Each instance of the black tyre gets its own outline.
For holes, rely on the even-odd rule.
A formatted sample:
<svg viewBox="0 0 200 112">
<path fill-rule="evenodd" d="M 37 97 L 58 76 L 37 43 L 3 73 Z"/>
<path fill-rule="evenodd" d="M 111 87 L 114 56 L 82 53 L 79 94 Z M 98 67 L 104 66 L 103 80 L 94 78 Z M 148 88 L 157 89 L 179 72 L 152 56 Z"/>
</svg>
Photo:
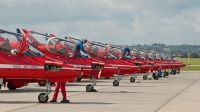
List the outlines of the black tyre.
<svg viewBox="0 0 200 112">
<path fill-rule="evenodd" d="M 119 86 L 119 82 L 116 80 L 113 81 L 113 86 Z"/>
<path fill-rule="evenodd" d="M 93 90 L 93 86 L 90 84 L 89 83 L 86 87 L 86 91 L 88 92 L 92 92 Z"/>
<path fill-rule="evenodd" d="M 16 90 L 16 87 L 15 87 L 13 82 L 8 82 L 7 84 L 7 88 L 10 90 Z"/>
<path fill-rule="evenodd" d="M 147 80 L 148 76 L 147 78 L 147 75 L 144 75 L 143 78 L 143 80 Z"/>
<path fill-rule="evenodd" d="M 172 72 L 173 75 L 176 75 L 176 70 L 175 68 Z"/>
<path fill-rule="evenodd" d="M 152 76 L 154 80 L 158 80 L 159 78 L 157 74 L 155 73 L 153 73 Z"/>
<path fill-rule="evenodd" d="M 46 84 L 46 82 L 45 81 L 41 81 L 37 83 L 40 85 L 38 86 L 45 86 Z"/>
<path fill-rule="evenodd" d="M 49 98 L 48 95 L 46 96 L 45 97 L 46 93 L 41 93 L 38 95 L 38 99 L 40 103 L 46 103 L 47 102 Z"/>
<path fill-rule="evenodd" d="M 169 73 L 166 71 L 165 70 L 163 77 L 169 76 Z"/>
<path fill-rule="evenodd" d="M 135 78 L 133 77 L 131 77 L 130 80 L 130 82 L 135 82 Z"/>
<path fill-rule="evenodd" d="M 176 69 L 176 74 L 180 74 L 180 70 L 178 69 Z"/>
</svg>

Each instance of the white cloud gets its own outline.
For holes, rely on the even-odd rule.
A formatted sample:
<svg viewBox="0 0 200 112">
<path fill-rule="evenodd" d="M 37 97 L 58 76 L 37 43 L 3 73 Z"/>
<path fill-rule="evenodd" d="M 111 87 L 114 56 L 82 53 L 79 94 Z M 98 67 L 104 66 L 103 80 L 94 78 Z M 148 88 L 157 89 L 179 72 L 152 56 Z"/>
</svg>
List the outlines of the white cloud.
<svg viewBox="0 0 200 112">
<path fill-rule="evenodd" d="M 61 37 L 67 36 L 71 36 L 79 38 L 85 38 L 97 41 L 106 42 L 110 42 L 114 44 L 151 44 L 155 42 L 159 43 L 170 44 L 199 44 L 200 38 L 199 39 L 200 25 L 200 18 L 199 14 L 200 10 L 200 0 L 193 0 L 192 2 L 187 0 L 150 0 L 152 1 L 146 0 L 72 0 L 68 1 L 58 0 L 16 0 L 0 0 L 0 16 L 1 14 L 0 23 L 1 29 L 6 29 L 10 31 L 15 31 L 16 28 L 20 27 L 38 31 L 46 33 L 46 32 L 50 32 Z"/>
</svg>

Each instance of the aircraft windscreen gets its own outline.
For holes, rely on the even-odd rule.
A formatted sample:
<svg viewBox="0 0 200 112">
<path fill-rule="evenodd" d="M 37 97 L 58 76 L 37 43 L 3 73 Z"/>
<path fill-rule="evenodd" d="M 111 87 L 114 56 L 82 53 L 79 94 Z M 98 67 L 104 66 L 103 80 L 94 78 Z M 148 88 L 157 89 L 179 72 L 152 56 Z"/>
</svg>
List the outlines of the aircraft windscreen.
<svg viewBox="0 0 200 112">
<path fill-rule="evenodd" d="M 148 57 L 150 60 L 154 60 L 154 53 L 148 53 Z"/>
<path fill-rule="evenodd" d="M 112 54 L 111 58 L 113 58 L 114 57 L 119 59 L 122 58 L 122 51 L 118 49 L 113 48 L 109 48 L 108 52 L 110 53 L 108 54 Z"/>
<path fill-rule="evenodd" d="M 166 53 L 166 57 L 165 60 L 168 60 L 168 55 Z"/>
<path fill-rule="evenodd" d="M 93 57 L 98 58 L 103 58 L 105 56 L 105 52 L 104 48 L 96 45 L 84 45 L 84 50 Z"/>
<path fill-rule="evenodd" d="M 138 56 L 138 55 L 137 51 L 133 51 L 135 50 L 131 51 L 131 53 L 129 54 L 131 54 L 133 58 L 137 58 Z"/>
<path fill-rule="evenodd" d="M 22 37 L 21 35 L 9 32 L 3 31 L 0 30 L 0 51 L 6 52 L 9 53 L 12 51 L 10 50 L 15 50 L 15 55 L 16 55 L 20 52 L 22 41 Z"/>
<path fill-rule="evenodd" d="M 142 51 L 139 51 L 140 57 L 143 61 L 144 60 L 146 59 L 146 53 Z"/>
<path fill-rule="evenodd" d="M 22 54 L 22 55 L 27 56 L 41 57 L 44 55 L 39 51 L 30 45 L 28 45 L 25 49 L 23 53 Z"/>
<path fill-rule="evenodd" d="M 107 53 L 109 54 L 104 57 L 106 58 L 113 59 L 117 59 L 117 57 L 113 55 L 109 52 Z"/>
<path fill-rule="evenodd" d="M 52 38 L 48 39 L 46 46 L 49 51 L 55 53 L 63 55 L 69 57 L 67 56 L 72 57 L 73 57 L 74 53 L 75 55 L 76 48 L 76 44 L 66 40 L 58 38 Z"/>
<path fill-rule="evenodd" d="M 162 59 L 164 60 L 168 59 L 167 58 L 165 54 L 162 54 Z"/>
<path fill-rule="evenodd" d="M 39 45 L 44 45 L 42 46 L 46 45 L 47 40 L 52 37 L 47 34 L 42 34 L 34 32 L 30 32 L 28 36 L 27 37 L 27 41 L 31 43 L 31 45 L 37 43 Z"/>
<path fill-rule="evenodd" d="M 156 60 L 160 60 L 161 59 L 161 55 L 160 54 L 156 54 Z"/>
</svg>

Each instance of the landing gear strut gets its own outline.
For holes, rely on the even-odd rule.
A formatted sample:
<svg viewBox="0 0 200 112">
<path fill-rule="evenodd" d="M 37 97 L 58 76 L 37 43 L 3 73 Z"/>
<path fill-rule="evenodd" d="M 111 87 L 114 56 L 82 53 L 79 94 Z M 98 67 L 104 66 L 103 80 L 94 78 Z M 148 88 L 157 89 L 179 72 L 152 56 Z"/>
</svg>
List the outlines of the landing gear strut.
<svg viewBox="0 0 200 112">
<path fill-rule="evenodd" d="M 40 103 L 46 103 L 48 101 L 49 97 L 48 95 L 51 93 L 51 89 L 50 82 L 47 78 L 46 83 L 46 93 L 41 93 L 38 95 L 38 99 Z"/>
<path fill-rule="evenodd" d="M 148 72 L 143 76 L 143 80 L 147 80 L 148 78 L 149 72 Z"/>
<path fill-rule="evenodd" d="M 176 69 L 176 73 L 179 74 L 180 74 L 180 70 L 178 69 Z"/>
<path fill-rule="evenodd" d="M 99 92 L 95 89 L 94 88 L 95 84 L 96 86 L 96 79 L 94 75 L 93 75 L 91 79 L 92 79 L 92 84 L 88 84 L 86 87 L 87 92 Z"/>
<path fill-rule="evenodd" d="M 120 79 L 121 81 L 121 75 L 119 71 L 118 72 L 118 79 L 113 81 L 113 86 L 118 86 L 119 84 Z"/>
</svg>

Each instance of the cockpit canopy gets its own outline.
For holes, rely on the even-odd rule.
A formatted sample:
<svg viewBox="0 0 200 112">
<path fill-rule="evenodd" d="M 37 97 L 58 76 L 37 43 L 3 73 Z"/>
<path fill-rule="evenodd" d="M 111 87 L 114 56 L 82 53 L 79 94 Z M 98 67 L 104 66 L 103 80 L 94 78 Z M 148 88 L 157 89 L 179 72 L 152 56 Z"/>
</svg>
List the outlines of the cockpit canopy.
<svg viewBox="0 0 200 112">
<path fill-rule="evenodd" d="M 19 34 L 6 31 L 2 30 L 0 30 L 0 51 L 13 54 L 14 55 L 19 55 L 20 52 L 21 54 L 22 55 L 27 56 L 42 57 L 43 55 L 43 54 L 31 46 L 28 42 L 23 44 L 23 39 L 24 41 L 23 37 L 24 39 L 23 35 Z"/>
<path fill-rule="evenodd" d="M 133 50 L 130 52 L 130 54 L 133 58 L 137 58 L 139 54 L 138 53 L 137 51 Z"/>
<path fill-rule="evenodd" d="M 94 44 L 90 42 L 91 43 L 89 43 L 86 45 L 84 45 L 84 48 L 87 53 L 91 55 L 89 56 L 93 56 L 92 57 L 101 59 L 102 58 L 107 58 L 116 59 L 116 57 L 110 53 L 110 49 L 107 45 L 105 48 L 105 45 L 102 45 Z"/>
<path fill-rule="evenodd" d="M 162 57 L 160 53 L 156 53 L 156 60 L 161 60 Z"/>
<path fill-rule="evenodd" d="M 55 37 L 49 34 L 43 34 L 35 32 L 31 32 L 27 37 L 27 41 L 29 41 L 31 45 L 35 47 L 35 48 L 39 48 L 46 49 L 50 52 L 54 53 L 68 57 L 74 57 L 76 56 L 78 58 L 91 58 L 86 53 L 82 52 L 76 52 L 77 46 L 77 45 L 76 41 L 72 40 L 68 40 Z"/>
<path fill-rule="evenodd" d="M 148 59 L 150 60 L 154 60 L 155 58 L 155 54 L 153 53 L 148 53 Z"/>
<path fill-rule="evenodd" d="M 146 60 L 146 56 L 147 56 L 146 52 L 142 51 L 139 51 L 140 57 L 142 60 Z"/>
</svg>

